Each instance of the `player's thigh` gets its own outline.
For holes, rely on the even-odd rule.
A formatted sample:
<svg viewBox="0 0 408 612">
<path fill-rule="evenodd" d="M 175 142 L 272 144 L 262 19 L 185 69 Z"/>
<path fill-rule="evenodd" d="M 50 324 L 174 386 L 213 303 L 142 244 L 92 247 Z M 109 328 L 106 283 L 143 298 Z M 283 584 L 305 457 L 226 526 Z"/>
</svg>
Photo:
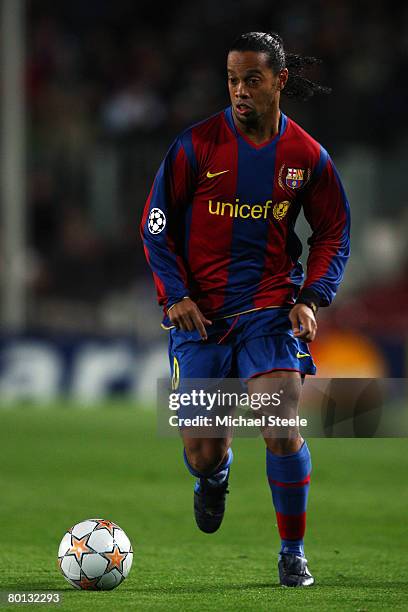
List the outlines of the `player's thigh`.
<svg viewBox="0 0 408 612">
<path fill-rule="evenodd" d="M 251 396 L 263 397 L 266 401 L 262 408 L 262 413 L 265 417 L 265 426 L 260 429 L 269 450 L 276 454 L 285 455 L 297 452 L 303 442 L 296 420 L 298 414 L 302 383 L 302 378 L 299 372 L 277 370 L 248 380 L 248 391 Z M 271 398 L 268 406 L 267 398 Z"/>
<path fill-rule="evenodd" d="M 208 340 L 203 342 L 197 332 L 185 332 L 178 330 L 172 330 L 169 343 L 169 354 L 172 378 L 172 389 L 181 393 L 187 393 L 207 391 L 218 381 L 227 377 L 232 367 L 232 346 L 218 343 L 219 334 L 210 332 Z M 189 461 L 198 471 L 215 469 L 224 458 L 231 443 L 231 435 L 220 437 L 212 427 L 197 425 L 192 427 L 181 427 L 180 431 Z M 209 413 L 206 406 L 200 404 L 198 393 L 195 400 L 191 396 L 191 402 L 184 405 L 178 411 L 179 419 L 193 419 L 197 417 L 208 418 Z"/>
<path fill-rule="evenodd" d="M 270 412 L 274 414 L 279 414 L 288 418 L 297 416 L 302 387 L 302 374 L 296 371 L 274 370 L 270 372 L 250 378 L 247 382 L 248 386 L 248 391 L 250 395 L 256 394 L 259 396 L 263 395 L 265 404 L 267 407 L 269 397 Z"/>
</svg>

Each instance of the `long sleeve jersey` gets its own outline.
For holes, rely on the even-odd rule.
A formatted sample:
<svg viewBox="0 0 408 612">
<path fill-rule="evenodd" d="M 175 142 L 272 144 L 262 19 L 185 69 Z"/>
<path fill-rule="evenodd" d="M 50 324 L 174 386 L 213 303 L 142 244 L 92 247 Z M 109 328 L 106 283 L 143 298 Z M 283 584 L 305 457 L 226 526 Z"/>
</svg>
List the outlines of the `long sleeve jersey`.
<svg viewBox="0 0 408 612">
<path fill-rule="evenodd" d="M 172 144 L 158 171 L 145 206 L 141 227 L 146 256 L 153 273 L 159 303 L 164 309 L 163 326 L 169 325 L 167 309 L 186 296 L 190 297 L 210 320 L 258 309 L 294 304 L 299 297 L 310 300 L 321 306 L 327 306 L 332 302 L 342 278 L 349 253 L 349 205 L 334 164 L 325 149 L 292 120 L 280 112 L 279 133 L 272 139 L 258 146 L 236 127 L 230 107 L 182 132 Z M 301 208 L 312 230 L 305 278 L 301 261 L 302 245 L 295 232 L 295 224 Z"/>
</svg>

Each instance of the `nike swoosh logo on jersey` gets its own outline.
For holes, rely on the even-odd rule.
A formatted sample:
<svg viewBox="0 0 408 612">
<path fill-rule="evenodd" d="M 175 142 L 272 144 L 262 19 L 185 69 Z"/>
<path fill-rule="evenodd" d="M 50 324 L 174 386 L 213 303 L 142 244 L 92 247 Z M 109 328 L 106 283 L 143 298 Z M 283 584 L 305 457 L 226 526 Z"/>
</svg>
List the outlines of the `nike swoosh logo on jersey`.
<svg viewBox="0 0 408 612">
<path fill-rule="evenodd" d="M 208 171 L 206 176 L 208 177 L 206 178 L 212 178 L 222 174 L 225 173 L 229 172 L 229 170 L 224 170 L 219 172 L 213 173 L 212 173 Z"/>
<path fill-rule="evenodd" d="M 296 357 L 299 359 L 310 356 L 310 354 L 302 354 L 299 352 L 298 351 Z"/>
</svg>

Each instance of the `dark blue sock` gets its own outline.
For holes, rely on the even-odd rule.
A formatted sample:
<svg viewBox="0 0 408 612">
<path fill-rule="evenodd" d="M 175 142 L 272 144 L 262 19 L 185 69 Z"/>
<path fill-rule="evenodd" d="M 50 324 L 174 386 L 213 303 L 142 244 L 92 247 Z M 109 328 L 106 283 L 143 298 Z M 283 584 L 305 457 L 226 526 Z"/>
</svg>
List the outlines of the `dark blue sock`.
<svg viewBox="0 0 408 612">
<path fill-rule="evenodd" d="M 286 456 L 275 455 L 267 449 L 266 454 L 267 474 L 277 518 L 278 527 L 281 538 L 281 553 L 293 553 L 304 556 L 303 540 L 306 523 L 306 510 L 311 468 L 310 452 L 305 441 L 298 452 Z"/>
</svg>

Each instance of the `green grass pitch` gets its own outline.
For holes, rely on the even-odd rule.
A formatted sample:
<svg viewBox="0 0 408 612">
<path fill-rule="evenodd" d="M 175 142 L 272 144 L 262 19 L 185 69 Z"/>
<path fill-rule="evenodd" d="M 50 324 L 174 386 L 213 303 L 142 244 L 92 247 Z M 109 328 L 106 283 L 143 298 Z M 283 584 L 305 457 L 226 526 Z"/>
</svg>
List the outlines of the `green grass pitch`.
<svg viewBox="0 0 408 612">
<path fill-rule="evenodd" d="M 215 611 L 352 610 L 361 612 L 387 609 L 408 610 L 407 552 L 408 460 L 406 440 L 309 440 L 314 465 L 309 506 L 306 552 L 318 585 L 306 590 L 283 589 L 277 585 L 278 534 L 265 474 L 265 453 L 262 439 L 237 439 L 233 446 L 235 455 L 226 517 L 218 534 L 206 535 L 197 530 L 192 513 L 192 479 L 183 466 L 180 440 L 157 438 L 154 413 L 137 407 L 116 405 L 90 409 L 61 405 L 45 409 L 22 407 L 0 411 L 0 473 L 1 491 L 0 514 L 0 590 L 61 590 L 64 602 L 56 609 L 74 611 Z M 136 553 L 130 577 L 114 592 L 82 592 L 72 589 L 56 569 L 56 552 L 66 528 L 93 515 L 115 520 L 130 536 Z M 1 609 L 17 609 L 10 605 Z"/>
</svg>

